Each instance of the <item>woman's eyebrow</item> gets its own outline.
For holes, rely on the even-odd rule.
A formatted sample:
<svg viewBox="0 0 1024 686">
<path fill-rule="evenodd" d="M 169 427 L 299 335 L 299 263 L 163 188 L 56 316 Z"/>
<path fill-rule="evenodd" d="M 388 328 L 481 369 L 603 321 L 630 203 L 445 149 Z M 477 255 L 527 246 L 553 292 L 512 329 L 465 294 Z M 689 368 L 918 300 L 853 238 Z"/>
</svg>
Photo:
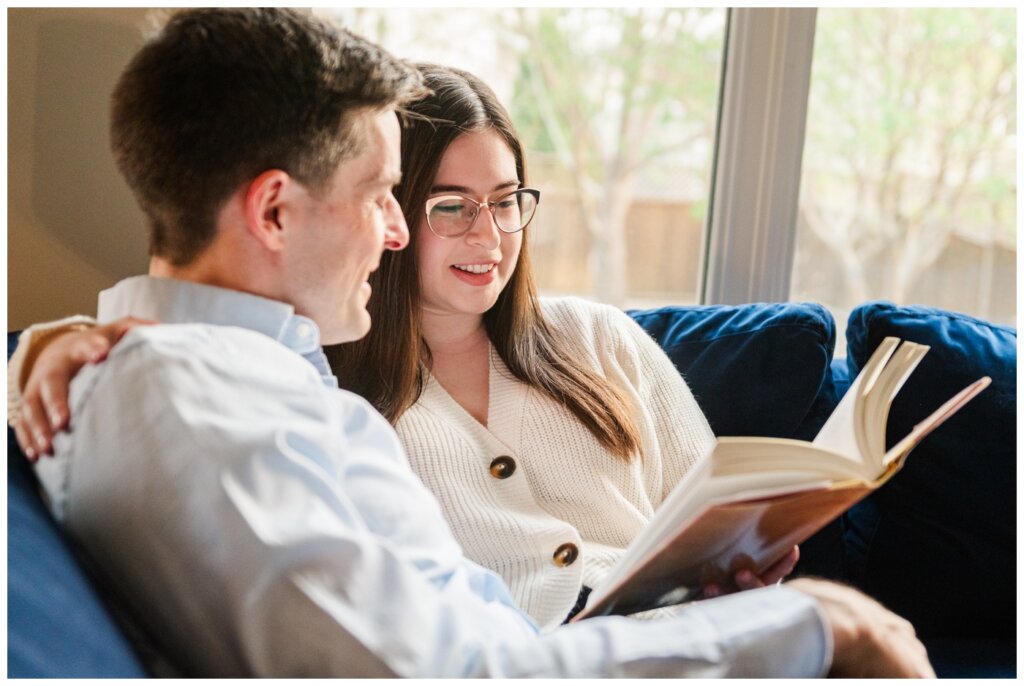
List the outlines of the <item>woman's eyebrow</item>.
<svg viewBox="0 0 1024 686">
<path fill-rule="evenodd" d="M 471 194 L 473 191 L 469 188 L 464 186 L 440 184 L 431 187 L 430 193 L 452 192 L 466 194 Z M 521 183 L 517 180 L 511 180 L 500 183 L 490 190 L 491 193 L 509 188 L 517 188 Z"/>
</svg>

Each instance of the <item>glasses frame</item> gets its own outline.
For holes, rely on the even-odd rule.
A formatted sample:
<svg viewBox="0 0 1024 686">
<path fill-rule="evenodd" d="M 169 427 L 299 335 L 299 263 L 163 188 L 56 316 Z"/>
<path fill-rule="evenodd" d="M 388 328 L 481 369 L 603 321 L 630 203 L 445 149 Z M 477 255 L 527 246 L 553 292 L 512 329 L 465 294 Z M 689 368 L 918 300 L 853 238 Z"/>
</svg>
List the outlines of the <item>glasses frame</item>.
<svg viewBox="0 0 1024 686">
<path fill-rule="evenodd" d="M 444 239 L 459 238 L 470 232 L 481 215 L 484 208 L 490 211 L 494 224 L 502 233 L 513 234 L 520 232 L 528 226 L 536 215 L 536 208 L 539 204 L 540 198 L 540 190 L 532 188 L 522 187 L 504 194 L 493 200 L 481 202 L 460 193 L 447 193 L 428 198 L 424 210 L 427 226 L 434 235 Z M 454 235 L 442 235 L 437 233 L 430 222 L 430 211 L 443 200 L 451 197 L 457 197 L 477 206 L 477 213 L 464 231 Z M 525 193 L 534 197 L 535 207 L 533 213 L 527 222 L 517 229 L 509 231 L 498 225 L 495 208 L 498 203 L 517 193 Z"/>
</svg>

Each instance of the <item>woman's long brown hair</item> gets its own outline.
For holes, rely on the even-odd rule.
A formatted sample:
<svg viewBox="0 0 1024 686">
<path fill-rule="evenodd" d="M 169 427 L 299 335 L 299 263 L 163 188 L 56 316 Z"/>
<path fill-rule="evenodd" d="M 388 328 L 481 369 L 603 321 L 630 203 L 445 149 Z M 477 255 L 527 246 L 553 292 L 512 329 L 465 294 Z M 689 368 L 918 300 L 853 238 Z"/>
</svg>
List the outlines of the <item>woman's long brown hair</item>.
<svg viewBox="0 0 1024 686">
<path fill-rule="evenodd" d="M 383 254 L 379 269 L 371 276 L 372 295 L 367 307 L 373 321 L 369 334 L 359 341 L 327 347 L 327 356 L 341 386 L 364 397 L 394 424 L 422 393 L 430 358 L 429 349 L 421 334 L 420 289 L 417 261 L 417 227 L 443 156 L 449 145 L 461 134 L 492 129 L 504 138 L 514 155 L 520 183 L 526 183 L 525 161 L 521 145 L 508 115 L 491 89 L 471 73 L 438 65 L 419 64 L 431 95 L 407 107 L 401 143 L 402 181 L 394 192 L 410 228 L 410 244 L 405 250 Z M 493 307 L 482 316 L 490 341 L 511 373 L 519 380 L 543 392 L 574 414 L 608 450 L 627 461 L 639 453 L 640 437 L 632 409 L 621 393 L 602 375 L 571 359 L 566 335 L 549 326 L 542 313 L 529 259 L 527 228 L 516 269 Z"/>
</svg>

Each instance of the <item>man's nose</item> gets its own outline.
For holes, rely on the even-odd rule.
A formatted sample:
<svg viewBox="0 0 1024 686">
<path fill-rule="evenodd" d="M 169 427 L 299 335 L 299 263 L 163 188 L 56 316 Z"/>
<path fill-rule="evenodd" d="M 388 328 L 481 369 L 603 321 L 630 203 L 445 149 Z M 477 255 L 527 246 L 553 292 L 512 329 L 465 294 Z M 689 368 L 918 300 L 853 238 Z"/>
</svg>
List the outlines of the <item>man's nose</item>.
<svg viewBox="0 0 1024 686">
<path fill-rule="evenodd" d="M 401 208 L 394 196 L 389 194 L 385 207 L 385 228 L 384 247 L 388 250 L 403 250 L 409 243 L 409 231 Z"/>
</svg>

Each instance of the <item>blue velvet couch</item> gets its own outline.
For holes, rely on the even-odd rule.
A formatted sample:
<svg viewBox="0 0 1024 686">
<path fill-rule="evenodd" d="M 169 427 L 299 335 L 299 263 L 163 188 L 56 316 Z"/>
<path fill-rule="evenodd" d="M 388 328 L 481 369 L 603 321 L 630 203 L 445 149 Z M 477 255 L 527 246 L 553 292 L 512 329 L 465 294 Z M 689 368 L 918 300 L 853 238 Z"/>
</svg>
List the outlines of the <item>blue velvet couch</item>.
<svg viewBox="0 0 1024 686">
<path fill-rule="evenodd" d="M 687 380 L 717 434 L 813 438 L 875 346 L 888 334 L 933 346 L 894 404 L 888 425 L 890 442 L 906 433 L 912 424 L 969 382 L 987 373 L 995 382 L 983 395 L 919 445 L 898 477 L 804 543 L 797 573 L 824 576 L 855 584 L 913 622 L 941 676 L 1016 676 L 1016 331 L 945 311 L 875 302 L 859 307 L 850 317 L 844 358 L 836 358 L 835 324 L 826 309 L 812 304 L 759 304 L 739 306 L 671 307 L 629 313 L 659 342 Z M 8 429 L 8 668 L 10 677 L 135 677 L 154 673 L 152 643 L 117 619 L 111 593 L 93 581 L 85 560 L 54 524 L 39 497 L 34 475 Z M 8 356 L 16 343 L 17 332 L 8 337 Z"/>
</svg>

